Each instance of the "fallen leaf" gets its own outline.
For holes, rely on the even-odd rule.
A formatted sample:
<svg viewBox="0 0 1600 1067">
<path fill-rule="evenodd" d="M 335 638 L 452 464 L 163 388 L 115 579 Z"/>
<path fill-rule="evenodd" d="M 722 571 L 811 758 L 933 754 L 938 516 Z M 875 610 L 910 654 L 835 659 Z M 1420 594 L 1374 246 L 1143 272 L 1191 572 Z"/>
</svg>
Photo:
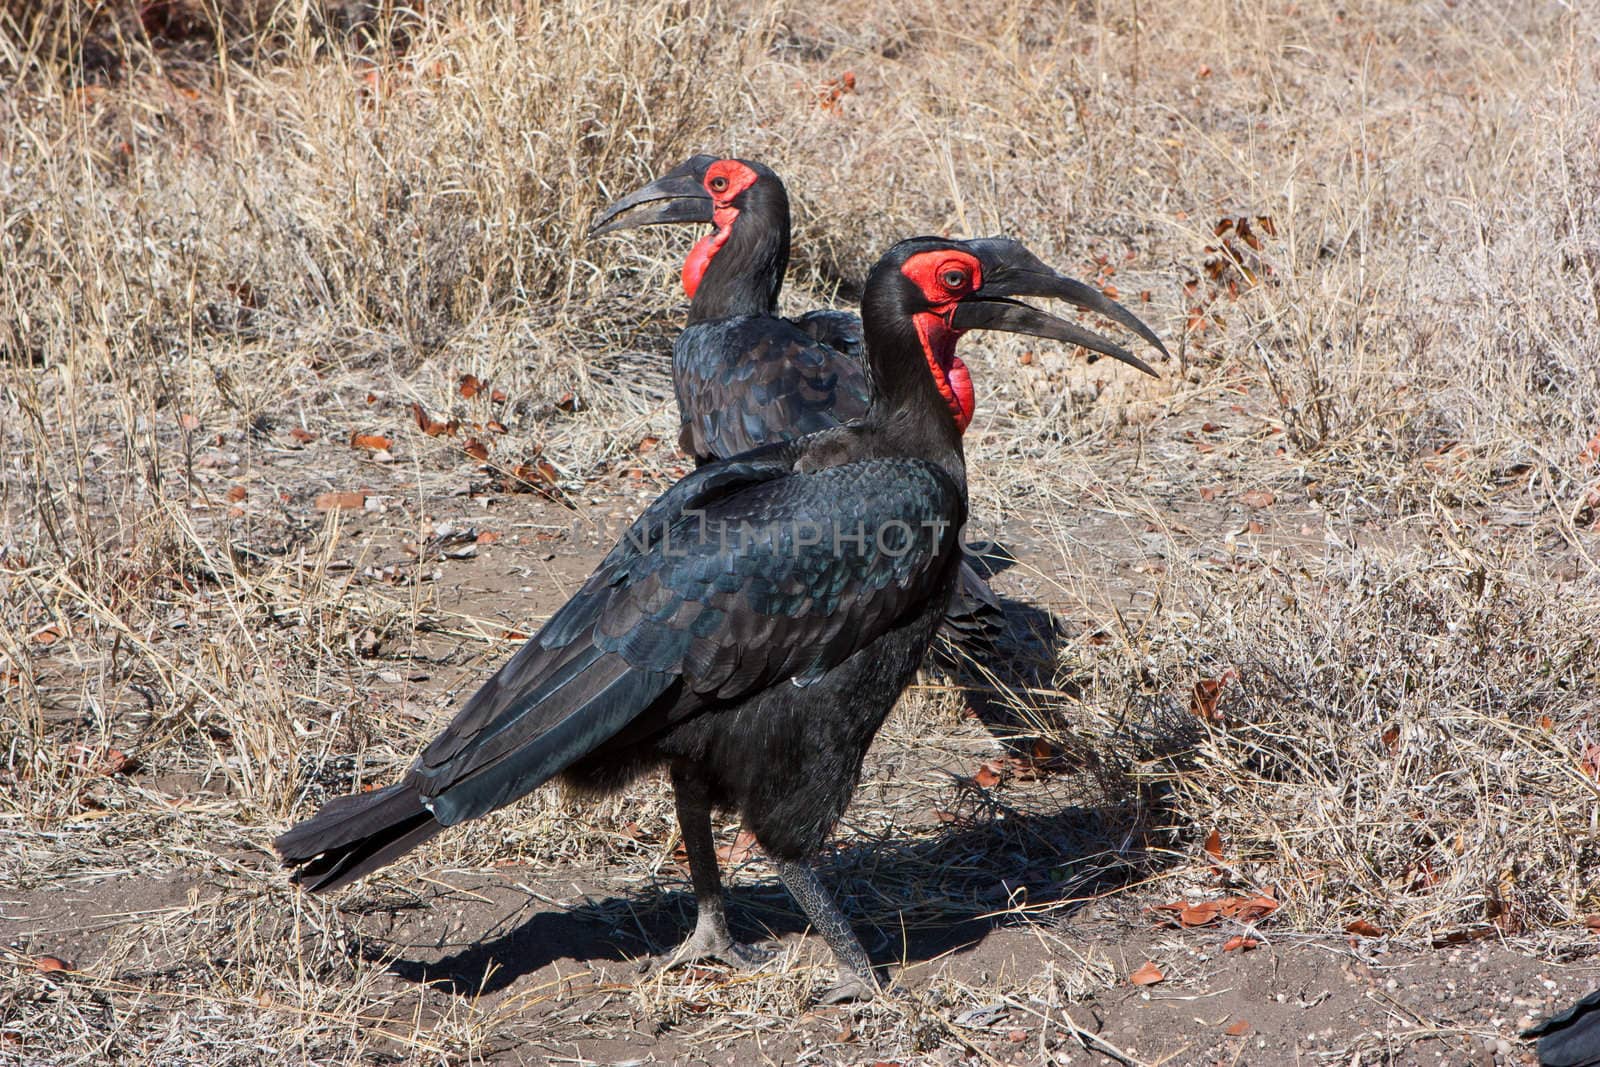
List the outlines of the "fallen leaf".
<svg viewBox="0 0 1600 1067">
<path fill-rule="evenodd" d="M 491 400 L 496 403 L 504 403 L 509 397 L 502 389 L 496 388 L 491 391 Z"/>
<path fill-rule="evenodd" d="M 1276 911 L 1280 905 L 1278 901 L 1272 896 L 1262 893 L 1248 898 L 1234 897 L 1226 898 L 1223 903 L 1223 916 L 1239 922 L 1253 922 L 1266 917 Z"/>
<path fill-rule="evenodd" d="M 470 438 L 463 447 L 464 452 L 469 456 L 480 462 L 486 462 L 489 457 L 489 447 L 478 438 Z"/>
<path fill-rule="evenodd" d="M 242 485 L 234 485 L 226 492 L 226 499 L 232 503 L 237 503 L 244 500 L 247 495 L 247 490 Z"/>
<path fill-rule="evenodd" d="M 1224 953 L 1237 951 L 1244 952 L 1258 947 L 1259 943 L 1257 939 L 1240 935 L 1235 935 L 1226 941 L 1223 947 Z"/>
<path fill-rule="evenodd" d="M 481 532 L 477 535 L 475 540 L 478 545 L 487 545 L 497 543 L 503 536 L 500 532 L 486 530 Z"/>
<path fill-rule="evenodd" d="M 389 438 L 375 434 L 354 433 L 351 439 L 351 447 L 369 451 L 388 451 L 393 444 Z"/>
<path fill-rule="evenodd" d="M 497 420 L 490 420 L 483 425 L 485 429 L 493 432 L 503 434 L 508 432 L 507 427 L 502 423 Z"/>
<path fill-rule="evenodd" d="M 61 639 L 63 635 L 61 627 L 52 624 L 42 628 L 31 635 L 32 642 L 42 646 L 52 645 Z"/>
<path fill-rule="evenodd" d="M 437 421 L 431 418 L 420 403 L 414 401 L 411 406 L 413 416 L 419 428 L 429 436 L 454 435 L 458 424 L 454 421 L 447 423 Z"/>
<path fill-rule="evenodd" d="M 1178 914 L 1179 923 L 1185 927 L 1194 927 L 1206 925 L 1216 920 L 1222 912 L 1222 901 L 1210 901 L 1196 904 L 1185 904 Z"/>
<path fill-rule="evenodd" d="M 1207 837 L 1204 844 L 1204 850 L 1214 858 L 1220 861 L 1223 856 L 1222 840 L 1219 830 L 1213 829 Z"/>
<path fill-rule="evenodd" d="M 635 447 L 634 451 L 638 454 L 643 454 L 653 450 L 660 443 L 660 438 L 652 435 L 646 435 L 639 440 Z"/>
<path fill-rule="evenodd" d="M 993 761 L 981 763 L 973 776 L 973 781 L 981 788 L 987 789 L 996 786 L 1001 780 L 1001 765 Z"/>
<path fill-rule="evenodd" d="M 1361 937 L 1374 938 L 1383 936 L 1384 931 L 1370 921 L 1363 919 L 1358 919 L 1347 924 L 1345 928 L 1346 932 Z"/>
<path fill-rule="evenodd" d="M 1500 932 L 1497 926 L 1486 924 L 1485 925 L 1468 929 L 1458 929 L 1435 935 L 1431 941 L 1432 946 L 1437 948 L 1468 943 L 1489 938 L 1495 936 Z"/>
<path fill-rule="evenodd" d="M 1199 490 L 1199 494 L 1203 502 L 1210 502 L 1215 500 L 1223 491 L 1223 487 L 1219 486 L 1212 486 L 1208 487 L 1203 487 Z"/>
<path fill-rule="evenodd" d="M 1239 501 L 1250 508 L 1264 508 L 1273 504 L 1276 496 L 1268 490 L 1253 490 L 1240 495 Z"/>
<path fill-rule="evenodd" d="M 1250 1032 L 1251 1026 L 1248 1021 L 1242 1019 L 1236 1021 L 1228 1026 L 1224 1031 L 1227 1036 L 1237 1037 L 1246 1035 Z"/>
<path fill-rule="evenodd" d="M 367 498 L 365 492 L 351 491 L 340 492 L 336 491 L 319 494 L 316 498 L 314 504 L 316 510 L 323 511 L 344 509 L 349 510 L 364 509 Z"/>
<path fill-rule="evenodd" d="M 1586 916 L 1584 920 L 1585 927 L 1593 932 L 1600 933 L 1600 912 Z"/>
<path fill-rule="evenodd" d="M 736 838 L 731 844 L 720 846 L 716 849 L 717 856 L 723 864 L 735 864 L 744 862 L 758 854 L 757 840 L 754 834 L 746 830 L 740 830 Z"/>
<path fill-rule="evenodd" d="M 559 410 L 566 412 L 573 412 L 579 409 L 580 404 L 574 393 L 568 391 L 557 401 L 556 406 Z"/>
<path fill-rule="evenodd" d="M 1104 295 L 1113 300 L 1119 299 L 1120 293 L 1118 289 L 1113 285 L 1105 285 L 1101 287 Z"/>
<path fill-rule="evenodd" d="M 531 463 L 518 464 L 512 471 L 513 479 L 522 486 L 535 488 L 552 487 L 558 482 L 558 471 L 547 461 L 538 459 Z"/>
<path fill-rule="evenodd" d="M 185 413 L 180 416 L 178 421 L 180 425 L 184 430 L 192 432 L 198 428 L 200 424 L 198 417 L 192 414 Z"/>
<path fill-rule="evenodd" d="M 297 443 L 303 445 L 317 440 L 317 435 L 308 431 L 301 427 L 297 427 L 291 430 L 291 438 Z"/>
<path fill-rule="evenodd" d="M 1140 986 L 1149 986 L 1163 981 L 1166 975 L 1152 962 L 1147 961 L 1129 976 L 1129 980 L 1132 984 Z"/>
<path fill-rule="evenodd" d="M 1398 744 L 1400 736 L 1400 730 L 1398 726 L 1392 725 L 1382 731 L 1381 740 L 1384 745 L 1390 752 L 1394 752 L 1398 750 Z"/>
<path fill-rule="evenodd" d="M 38 972 L 47 974 L 74 971 L 73 966 L 68 962 L 58 957 L 46 955 L 35 958 L 33 962 L 35 968 Z"/>
<path fill-rule="evenodd" d="M 1007 1034 L 1007 1041 L 1014 1044 L 1019 1044 L 1023 1043 L 1027 1040 L 1028 1034 L 1026 1030 L 1022 1029 L 1012 1029 Z"/>
<path fill-rule="evenodd" d="M 99 762 L 97 769 L 102 775 L 111 776 L 128 773 L 137 768 L 137 761 L 122 750 L 115 748 L 109 748 Z"/>
<path fill-rule="evenodd" d="M 484 383 L 474 375 L 465 374 L 460 377 L 458 384 L 459 393 L 463 398 L 470 399 L 474 397 L 484 389 Z"/>
<path fill-rule="evenodd" d="M 1191 695 L 1190 712 L 1205 722 L 1220 724 L 1225 721 L 1225 717 L 1219 710 L 1220 695 L 1223 688 L 1233 674 L 1231 670 L 1216 678 L 1200 679 L 1194 684 Z"/>
</svg>

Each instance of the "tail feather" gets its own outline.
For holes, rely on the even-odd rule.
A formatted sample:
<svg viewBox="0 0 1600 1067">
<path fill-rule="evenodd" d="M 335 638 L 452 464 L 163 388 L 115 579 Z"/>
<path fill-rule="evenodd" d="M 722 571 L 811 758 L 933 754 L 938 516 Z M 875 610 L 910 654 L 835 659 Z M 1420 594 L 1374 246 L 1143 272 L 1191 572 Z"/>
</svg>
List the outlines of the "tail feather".
<svg viewBox="0 0 1600 1067">
<path fill-rule="evenodd" d="M 315 815 L 291 828 L 275 840 L 274 847 L 287 866 L 297 868 L 292 879 L 315 894 L 335 889 L 378 869 L 430 839 L 443 828 L 424 805 L 416 788 L 403 782 L 374 792 L 335 798 Z"/>
<path fill-rule="evenodd" d="M 960 564 L 959 576 L 934 644 L 935 655 L 948 666 L 956 666 L 965 659 L 982 661 L 995 651 L 999 641 L 1006 631 L 1006 620 L 998 598 L 986 581 L 965 560 Z"/>
<path fill-rule="evenodd" d="M 1600 990 L 1596 990 L 1562 1012 L 1523 1032 L 1522 1038 L 1538 1038 L 1537 1053 L 1540 1067 L 1593 1067 L 1600 1064 Z"/>
</svg>

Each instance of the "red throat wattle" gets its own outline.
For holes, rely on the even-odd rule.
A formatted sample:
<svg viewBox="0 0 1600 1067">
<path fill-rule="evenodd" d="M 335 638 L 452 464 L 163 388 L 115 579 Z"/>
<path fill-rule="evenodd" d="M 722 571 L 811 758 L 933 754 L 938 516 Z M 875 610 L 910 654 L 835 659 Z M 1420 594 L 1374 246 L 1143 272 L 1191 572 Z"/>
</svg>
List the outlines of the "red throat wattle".
<svg viewBox="0 0 1600 1067">
<path fill-rule="evenodd" d="M 693 299 L 713 258 L 727 241 L 731 228 L 739 213 L 738 209 L 730 207 L 716 207 L 713 219 L 714 230 L 696 242 L 685 261 L 682 270 L 682 283 L 687 298 Z"/>
<path fill-rule="evenodd" d="M 930 371 L 941 394 L 947 402 L 958 430 L 963 433 L 971 421 L 975 410 L 975 396 L 970 374 L 964 363 L 955 354 L 956 343 L 962 332 L 950 327 L 946 318 L 937 312 L 929 311 L 916 314 L 914 320 Z"/>
<path fill-rule="evenodd" d="M 956 343 L 962 332 L 951 327 L 950 323 L 959 302 L 982 287 L 982 268 L 975 256 L 955 249 L 939 249 L 911 255 L 901 267 L 903 275 L 916 285 L 929 305 L 928 310 L 915 313 L 913 319 L 931 376 L 947 404 L 959 432 L 964 433 L 974 414 L 975 398 L 969 370 L 955 354 Z"/>
</svg>

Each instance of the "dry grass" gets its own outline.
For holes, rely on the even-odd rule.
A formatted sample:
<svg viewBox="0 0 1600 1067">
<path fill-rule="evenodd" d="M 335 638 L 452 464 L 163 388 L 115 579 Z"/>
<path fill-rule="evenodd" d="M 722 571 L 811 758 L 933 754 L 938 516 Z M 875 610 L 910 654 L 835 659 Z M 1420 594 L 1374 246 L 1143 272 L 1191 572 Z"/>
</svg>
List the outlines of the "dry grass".
<svg viewBox="0 0 1600 1067">
<path fill-rule="evenodd" d="M 0 823 L 0 917 L 21 918 L 55 892 L 121 880 L 132 888 L 109 945 L 64 984 L 7 964 L 0 991 L 0 1061 L 468 1061 L 500 1054 L 530 1012 L 565 1049 L 651 1021 L 692 1054 L 787 1026 L 812 988 L 805 958 L 735 983 L 692 972 L 589 994 L 523 985 L 499 999 L 453 998 L 385 978 L 383 957 L 421 869 L 487 869 L 507 859 L 606 887 L 598 919 L 669 936 L 682 904 L 655 891 L 671 873 L 671 807 L 655 785 L 582 811 L 545 794 L 331 907 L 290 894 L 263 851 L 273 832 L 324 794 L 392 774 L 534 619 L 519 590 L 537 588 L 547 611 L 575 576 L 533 556 L 551 532 L 636 507 L 680 467 L 668 449 L 635 447 L 674 428 L 662 351 L 679 318 L 668 294 L 683 234 L 584 243 L 584 224 L 605 200 L 695 151 L 738 151 L 785 174 L 798 208 L 793 306 L 850 293 L 878 251 L 911 232 L 1011 233 L 1066 270 L 1113 286 L 1185 355 L 1161 383 L 1002 339 L 969 341 L 981 395 L 971 441 L 975 515 L 1021 547 L 1011 585 L 1053 605 L 1064 622 L 1010 708 L 1082 769 L 1048 788 L 975 790 L 937 772 L 993 755 L 992 743 L 939 692 L 914 697 L 878 746 L 835 870 L 879 929 L 931 929 L 986 909 L 1038 923 L 1085 894 L 1153 875 L 1150 899 L 1219 884 L 1202 841 L 1220 831 L 1223 884 L 1277 889 L 1284 924 L 1315 933 L 1365 918 L 1407 943 L 1491 934 L 1533 953 L 1576 953 L 1600 901 L 1599 760 L 1600 434 L 1600 23 L 1580 5 L 1166 3 L 927 5 L 599 3 L 373 6 L 178 2 L 153 37 L 126 11 L 10 4 L 0 41 Z M 950 1014 L 989 997 L 1088 996 L 1117 980 L 1104 959 L 1062 959 L 1050 976 L 941 976 L 919 1004 L 870 1010 L 882 1054 L 970 1053 Z M 440 559 L 440 522 L 523 532 L 487 596 Z M 544 459 L 577 512 L 507 489 L 508 472 Z M 1026 901 L 993 887 L 1044 865 L 1054 891 Z M 317 512 L 321 491 L 367 490 L 368 512 Z M 459 437 L 421 434 L 410 404 L 465 425 Z M 770 884 L 746 903 L 781 931 L 786 906 Z M 1213 717 L 1192 715 L 1194 684 L 1226 677 Z M 138 759 L 138 774 L 86 774 L 115 748 Z M 344 446 L 354 431 L 394 440 L 377 460 Z M 857 87 L 827 108 L 818 93 L 849 69 Z M 463 454 L 470 435 L 493 447 L 487 465 Z M 462 396 L 467 372 L 504 393 Z"/>
</svg>

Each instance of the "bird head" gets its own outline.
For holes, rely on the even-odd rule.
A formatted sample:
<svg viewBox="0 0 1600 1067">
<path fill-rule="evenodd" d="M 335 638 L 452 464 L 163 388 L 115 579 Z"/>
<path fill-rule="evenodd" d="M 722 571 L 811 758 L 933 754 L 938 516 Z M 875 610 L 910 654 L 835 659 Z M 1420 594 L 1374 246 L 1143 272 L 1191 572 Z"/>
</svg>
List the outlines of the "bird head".
<svg viewBox="0 0 1600 1067">
<path fill-rule="evenodd" d="M 913 335 L 933 380 L 959 431 L 964 431 L 974 412 L 974 395 L 969 371 L 955 354 L 956 340 L 968 330 L 992 330 L 1024 334 L 1071 343 L 1112 357 L 1155 377 L 1150 365 L 1108 338 L 1015 299 L 1021 296 L 1058 298 L 1127 326 L 1167 358 L 1168 352 L 1157 335 L 1127 309 L 1087 284 L 1062 275 L 1045 265 L 1018 241 L 1002 238 L 963 240 L 923 237 L 900 242 L 886 253 L 870 273 L 862 306 L 869 356 L 874 358 L 874 378 L 881 382 L 897 372 L 885 363 L 900 338 Z"/>
<path fill-rule="evenodd" d="M 744 271 L 776 276 L 758 279 L 768 287 L 774 304 L 787 259 L 789 230 L 789 203 L 783 183 L 771 169 L 757 162 L 697 154 L 655 181 L 609 205 L 594 219 L 589 237 L 622 230 L 661 224 L 710 223 L 714 230 L 695 245 L 683 267 L 684 292 L 693 300 L 714 258 L 723 251 L 741 218 L 748 220 L 737 229 L 751 234 L 751 248 L 735 258 L 752 261 L 742 264 Z M 757 244 L 773 246 L 763 255 Z"/>
</svg>

